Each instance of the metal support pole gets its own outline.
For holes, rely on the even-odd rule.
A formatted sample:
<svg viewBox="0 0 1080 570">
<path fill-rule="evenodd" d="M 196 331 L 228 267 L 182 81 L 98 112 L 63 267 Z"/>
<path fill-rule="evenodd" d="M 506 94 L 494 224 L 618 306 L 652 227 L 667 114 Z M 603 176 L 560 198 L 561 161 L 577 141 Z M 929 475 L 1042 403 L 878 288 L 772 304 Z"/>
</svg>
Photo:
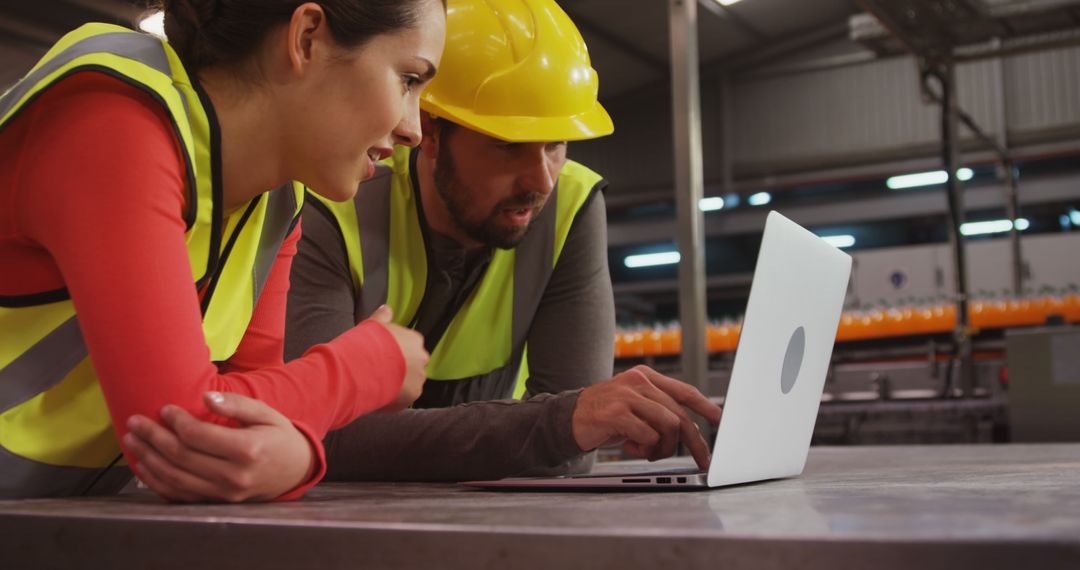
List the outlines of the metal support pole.
<svg viewBox="0 0 1080 570">
<path fill-rule="evenodd" d="M 1018 194 L 1016 172 L 1015 166 L 1011 159 L 1007 158 L 1002 161 L 1001 167 L 1004 171 L 1005 183 L 1005 200 L 1007 215 L 1012 225 L 1009 235 L 1012 270 L 1012 282 L 1014 294 L 1018 297 L 1024 296 L 1023 281 L 1025 277 L 1022 258 L 1019 230 L 1016 226 L 1016 222 L 1018 215 Z"/>
<path fill-rule="evenodd" d="M 705 301 L 703 216 L 698 205 L 703 195 L 703 174 L 700 123 L 700 104 L 696 0 L 669 0 L 670 43 L 672 67 L 673 135 L 678 247 L 680 255 L 679 274 L 679 305 L 682 330 L 682 379 L 705 392 L 707 377 L 707 355 L 705 341 L 706 306 Z"/>
<path fill-rule="evenodd" d="M 1022 296 L 1024 273 L 1019 231 L 1016 227 L 1016 220 L 1019 215 L 1018 198 L 1018 187 L 1015 164 L 1012 160 L 1006 133 L 1007 125 L 1007 116 L 1005 108 L 1004 67 L 999 60 L 997 66 L 998 96 L 997 114 L 1000 127 L 994 137 L 984 131 L 970 115 L 959 107 L 954 105 L 955 113 L 960 124 L 968 128 L 977 139 L 988 146 L 997 154 L 999 163 L 999 177 L 1003 182 L 1003 200 L 1008 218 L 1012 224 L 1009 234 L 1012 289 L 1017 296 Z M 945 94 L 935 92 L 929 88 L 924 78 L 922 88 L 926 98 L 946 108 Z M 938 78 L 939 82 L 943 87 L 942 73 L 939 69 L 930 70 L 928 74 Z"/>
<path fill-rule="evenodd" d="M 1019 231 L 1016 227 L 1016 220 L 1019 215 L 1018 201 L 1017 172 L 1009 150 L 1008 131 L 1007 94 L 1005 78 L 1006 67 L 1002 58 L 998 56 L 993 63 L 997 92 L 996 112 L 998 124 L 995 140 L 1000 160 L 1000 176 L 1004 181 L 1004 199 L 1007 215 L 1012 224 L 1009 237 L 1010 243 L 1013 293 L 1018 297 L 1023 296 L 1023 282 L 1025 278 L 1023 266 Z M 993 46 L 997 49 L 1001 49 L 1001 39 L 994 39 Z"/>
<path fill-rule="evenodd" d="M 941 84 L 942 106 L 941 122 L 942 136 L 942 151 L 944 167 L 947 174 L 946 189 L 949 214 L 949 236 L 955 264 L 956 286 L 957 321 L 954 335 L 960 367 L 959 374 L 960 386 L 964 396 L 971 396 L 974 388 L 974 374 L 971 355 L 971 341 L 969 336 L 968 283 L 964 240 L 960 230 L 965 214 L 960 184 L 957 178 L 958 159 L 957 154 L 959 118 L 955 85 L 955 65 L 950 60 L 934 64 L 934 72 Z"/>
</svg>

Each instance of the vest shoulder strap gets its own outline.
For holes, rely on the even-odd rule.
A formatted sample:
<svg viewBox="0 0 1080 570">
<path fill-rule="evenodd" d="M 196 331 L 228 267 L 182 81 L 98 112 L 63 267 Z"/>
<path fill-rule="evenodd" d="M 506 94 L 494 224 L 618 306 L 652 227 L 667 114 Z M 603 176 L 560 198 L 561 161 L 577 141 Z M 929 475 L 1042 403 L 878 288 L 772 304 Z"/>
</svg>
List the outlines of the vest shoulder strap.
<svg viewBox="0 0 1080 570">
<path fill-rule="evenodd" d="M 595 194 L 605 189 L 606 181 L 593 171 L 573 161 L 568 161 L 560 174 L 557 186 L 542 214 L 516 251 L 514 274 L 514 290 L 511 335 L 512 335 L 510 369 L 517 372 L 522 366 L 527 348 L 528 333 L 574 223 Z M 515 399 L 524 391 L 524 382 L 527 378 L 527 370 L 520 370 L 513 390 Z"/>
<path fill-rule="evenodd" d="M 363 292 L 361 298 L 360 316 L 364 318 L 371 315 L 378 307 L 387 301 L 388 296 L 390 241 L 390 215 L 393 169 L 386 165 L 379 165 L 374 176 L 365 183 L 361 191 L 362 195 L 353 200 L 359 229 L 359 242 L 363 251 L 361 260 Z"/>
<path fill-rule="evenodd" d="M 258 243 L 254 267 L 253 300 L 257 303 L 284 241 L 296 226 L 303 206 L 306 189 L 300 183 L 291 182 L 267 193 L 266 199 L 268 200 L 266 214 Z"/>
</svg>

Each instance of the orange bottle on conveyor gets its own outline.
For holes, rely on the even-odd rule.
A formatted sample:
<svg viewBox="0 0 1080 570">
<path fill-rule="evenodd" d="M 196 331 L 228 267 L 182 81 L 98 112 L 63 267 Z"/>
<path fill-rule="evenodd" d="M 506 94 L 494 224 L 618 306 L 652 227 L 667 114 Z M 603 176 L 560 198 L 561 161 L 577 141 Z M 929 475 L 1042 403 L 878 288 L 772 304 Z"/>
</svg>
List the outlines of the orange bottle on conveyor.
<svg viewBox="0 0 1080 570">
<path fill-rule="evenodd" d="M 1067 321 L 1074 323 L 1080 322 L 1080 288 L 1075 284 L 1069 284 L 1067 291 L 1063 299 L 1064 312 Z"/>
<path fill-rule="evenodd" d="M 668 326 L 663 328 L 660 333 L 660 350 L 659 354 L 668 355 L 676 355 L 681 353 L 681 346 L 682 334 L 681 325 L 674 323 Z"/>
</svg>

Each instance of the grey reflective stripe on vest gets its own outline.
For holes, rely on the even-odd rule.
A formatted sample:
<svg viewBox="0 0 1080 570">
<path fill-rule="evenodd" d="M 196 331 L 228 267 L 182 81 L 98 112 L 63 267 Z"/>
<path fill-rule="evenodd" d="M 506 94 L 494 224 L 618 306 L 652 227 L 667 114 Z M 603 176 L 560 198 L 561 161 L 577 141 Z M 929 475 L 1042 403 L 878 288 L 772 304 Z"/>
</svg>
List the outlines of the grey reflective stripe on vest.
<svg viewBox="0 0 1080 570">
<path fill-rule="evenodd" d="M 520 362 L 531 324 L 551 277 L 554 267 L 554 253 L 559 193 L 557 184 L 539 217 L 533 223 L 526 236 L 515 249 L 514 286 L 512 321 L 512 345 L 514 353 L 511 363 Z"/>
<path fill-rule="evenodd" d="M 296 212 L 296 198 L 291 181 L 283 186 L 267 193 L 266 198 L 268 202 L 253 269 L 253 304 L 257 304 L 259 298 L 275 262 L 282 245 L 292 227 Z"/>
<path fill-rule="evenodd" d="M 49 465 L 18 456 L 0 446 L 0 499 L 14 499 L 90 495 L 106 495 L 118 493 L 132 478 L 132 472 L 126 467 L 94 468 L 69 467 Z"/>
<path fill-rule="evenodd" d="M 379 164 L 374 175 L 361 189 L 362 196 L 355 200 L 362 260 L 363 280 L 360 314 L 356 315 L 357 321 L 368 318 L 378 307 L 387 301 L 388 292 L 391 188 L 392 188 L 392 168 Z"/>
<path fill-rule="evenodd" d="M 166 75 L 172 75 L 165 49 L 161 41 L 149 35 L 133 32 L 116 32 L 89 37 L 74 44 L 25 77 L 0 99 L 0 117 L 5 116 L 24 96 L 47 76 L 77 58 L 94 53 L 108 53 L 138 61 Z M 178 92 L 187 108 L 187 102 L 182 93 Z"/>
<path fill-rule="evenodd" d="M 459 379 L 444 379 L 439 382 L 489 380 L 483 388 L 485 395 L 492 393 L 492 387 L 499 395 L 481 399 L 497 399 L 512 396 L 532 320 L 552 274 L 558 206 L 558 187 L 556 186 L 543 210 L 523 240 L 515 249 L 514 282 L 511 337 L 511 357 L 507 366 L 483 375 Z M 392 173 L 389 167 L 380 166 L 375 176 L 362 187 L 362 196 L 354 200 L 359 224 L 362 261 L 364 273 L 361 300 L 363 314 L 356 315 L 358 320 L 370 316 L 374 310 L 387 301 L 388 291 L 390 225 L 390 201 L 392 182 Z M 504 369 L 513 369 L 511 374 L 504 373 Z M 503 377 L 500 382 L 495 380 L 496 375 Z M 505 390 L 502 384 L 509 384 Z"/>
<path fill-rule="evenodd" d="M 58 384 L 80 362 L 87 357 L 87 350 L 81 334 L 77 318 L 73 316 L 55 329 L 6 366 L 0 370 L 0 414 L 27 401 Z"/>
<path fill-rule="evenodd" d="M 51 388 L 63 380 L 72 369 L 88 356 L 77 318 L 73 316 L 62 324 L 0 371 L 0 413 L 16 407 Z M 28 498 L 88 494 L 110 494 L 119 491 L 132 477 L 127 468 L 90 468 L 54 466 L 19 456 L 0 446 L 0 499 Z"/>
</svg>

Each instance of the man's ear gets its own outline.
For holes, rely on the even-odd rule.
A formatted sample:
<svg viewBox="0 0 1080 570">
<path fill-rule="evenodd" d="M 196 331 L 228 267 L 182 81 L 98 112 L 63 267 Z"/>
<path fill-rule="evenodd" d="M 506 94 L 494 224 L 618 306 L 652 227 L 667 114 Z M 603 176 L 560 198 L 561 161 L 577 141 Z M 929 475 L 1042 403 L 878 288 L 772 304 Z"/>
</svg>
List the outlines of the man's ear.
<svg viewBox="0 0 1080 570">
<path fill-rule="evenodd" d="M 420 145 L 421 152 L 430 157 L 434 157 L 438 156 L 440 140 L 439 139 L 440 132 L 439 124 L 435 117 L 424 111 L 420 111 L 420 122 L 422 135 L 422 139 Z"/>
</svg>

